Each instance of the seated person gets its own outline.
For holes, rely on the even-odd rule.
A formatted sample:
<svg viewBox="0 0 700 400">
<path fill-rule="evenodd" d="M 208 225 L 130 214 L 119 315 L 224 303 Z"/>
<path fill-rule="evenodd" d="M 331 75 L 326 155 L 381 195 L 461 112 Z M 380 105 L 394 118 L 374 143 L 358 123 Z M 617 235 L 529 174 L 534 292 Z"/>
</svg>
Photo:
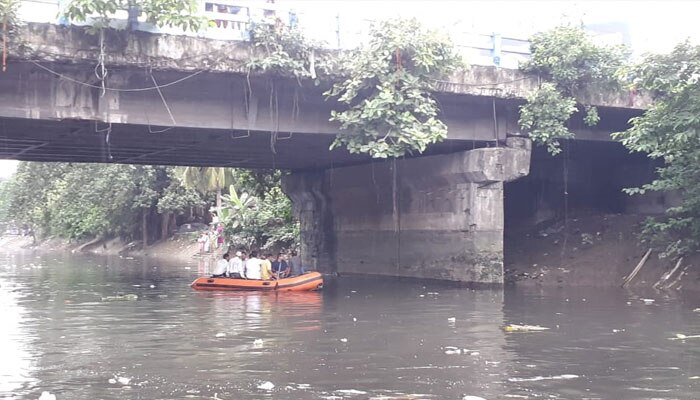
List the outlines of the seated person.
<svg viewBox="0 0 700 400">
<path fill-rule="evenodd" d="M 278 278 L 283 278 L 289 276 L 290 268 L 284 257 L 283 253 L 279 253 L 276 258 L 272 263 L 272 271 L 274 275 Z"/>
<path fill-rule="evenodd" d="M 266 254 L 264 258 L 261 259 L 261 271 L 262 279 L 265 280 L 269 280 L 273 278 L 273 274 L 271 268 L 271 261 L 270 263 L 271 254 Z"/>
<path fill-rule="evenodd" d="M 244 258 L 245 260 L 244 252 L 240 251 L 237 251 L 234 257 L 229 260 L 229 268 L 227 273 L 228 277 L 233 278 L 239 279 L 243 278 L 244 272 Z"/>
<path fill-rule="evenodd" d="M 245 279 L 252 279 L 257 280 L 261 279 L 261 260 L 257 258 L 258 254 L 257 251 L 251 251 L 250 256 L 244 263 Z"/>
<path fill-rule="evenodd" d="M 213 273 L 212 278 L 216 278 L 225 277 L 227 272 L 229 268 L 229 254 L 225 253 L 222 258 L 218 260 L 214 269 Z"/>
</svg>

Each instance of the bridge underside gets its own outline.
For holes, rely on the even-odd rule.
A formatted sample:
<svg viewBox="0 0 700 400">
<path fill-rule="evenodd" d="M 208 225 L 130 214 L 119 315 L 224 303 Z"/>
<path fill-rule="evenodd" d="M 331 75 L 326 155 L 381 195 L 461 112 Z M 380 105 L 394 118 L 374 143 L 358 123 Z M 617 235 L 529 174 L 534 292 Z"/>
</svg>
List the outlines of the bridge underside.
<svg viewBox="0 0 700 400">
<path fill-rule="evenodd" d="M 98 162 L 174 165 L 219 166 L 299 170 L 322 169 L 369 162 L 369 157 L 350 154 L 343 149 L 328 151 L 338 129 L 338 125 L 329 121 L 331 110 L 338 107 L 323 97 L 324 87 L 288 79 L 205 72 L 196 75 L 173 71 L 145 71 L 141 68 L 111 68 L 105 84 L 109 90 L 102 94 L 99 81 L 95 79 L 94 65 L 13 61 L 0 78 L 0 158 L 36 161 Z M 444 142 L 431 146 L 426 155 L 452 153 L 505 142 L 507 135 L 518 133 L 518 99 L 438 93 L 436 97 L 441 109 L 440 117 L 448 127 L 448 137 Z M 609 133 L 623 129 L 632 112 L 619 109 L 600 109 L 601 124 L 593 130 L 576 125 L 577 138 L 592 140 L 609 140 Z M 163 86 L 154 90 L 154 81 Z"/>
<path fill-rule="evenodd" d="M 350 154 L 340 149 L 329 151 L 333 136 L 294 132 L 280 132 L 275 135 L 269 132 L 152 126 L 121 124 L 108 124 L 101 122 L 73 120 L 54 121 L 12 118 L 0 118 L 0 159 L 12 159 L 30 161 L 89 162 L 158 165 L 219 166 L 249 168 L 273 168 L 295 170 L 304 170 L 356 164 L 370 161 L 367 156 Z M 448 141 L 432 146 L 426 154 L 440 154 L 470 149 L 474 146 L 482 147 L 483 143 Z"/>
</svg>

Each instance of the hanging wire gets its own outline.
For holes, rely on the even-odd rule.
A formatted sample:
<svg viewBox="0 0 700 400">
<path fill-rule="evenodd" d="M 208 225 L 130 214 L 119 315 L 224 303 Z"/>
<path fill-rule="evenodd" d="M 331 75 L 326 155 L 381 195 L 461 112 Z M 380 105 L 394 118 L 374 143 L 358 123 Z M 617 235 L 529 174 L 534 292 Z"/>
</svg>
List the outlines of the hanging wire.
<svg viewBox="0 0 700 400">
<path fill-rule="evenodd" d="M 177 125 L 176 121 L 170 108 L 158 84 L 156 81 L 151 69 L 149 73 L 151 79 L 156 89 L 171 120 L 173 127 Z"/>
<path fill-rule="evenodd" d="M 104 128 L 100 129 L 98 125 L 98 121 L 95 121 L 95 132 L 98 133 L 105 133 L 105 142 L 107 149 L 107 155 L 109 160 L 112 160 L 113 158 L 111 151 L 111 145 L 110 141 L 112 129 L 112 124 L 113 123 L 109 122 L 106 128 Z"/>
<path fill-rule="evenodd" d="M 99 44 L 100 50 L 97 61 L 97 64 L 94 69 L 95 74 L 97 78 L 100 82 L 100 87 L 101 91 L 100 96 L 101 98 L 105 96 L 106 92 L 106 79 L 108 72 L 105 65 L 105 58 L 104 33 L 104 29 L 101 29 L 100 32 Z"/>
<path fill-rule="evenodd" d="M 184 77 L 162 85 L 141 88 L 125 89 L 104 87 L 105 91 L 123 92 L 140 92 L 160 89 L 175 85 L 194 77 L 206 71 L 207 70 L 199 70 Z M 102 89 L 103 87 L 101 86 L 90 84 L 67 76 L 49 68 L 34 61 L 29 61 L 34 65 L 56 76 L 71 82 L 96 89 Z"/>
<path fill-rule="evenodd" d="M 496 143 L 496 147 L 500 147 L 499 141 L 498 128 L 498 124 L 496 106 L 496 99 L 494 96 L 492 99 L 492 110 L 493 120 L 494 136 Z"/>
</svg>

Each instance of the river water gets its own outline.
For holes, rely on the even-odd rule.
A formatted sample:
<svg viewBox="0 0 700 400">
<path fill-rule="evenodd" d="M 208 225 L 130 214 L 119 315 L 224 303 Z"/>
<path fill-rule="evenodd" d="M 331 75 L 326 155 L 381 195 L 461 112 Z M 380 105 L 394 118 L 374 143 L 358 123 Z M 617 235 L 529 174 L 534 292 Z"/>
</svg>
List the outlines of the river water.
<svg viewBox="0 0 700 400">
<path fill-rule="evenodd" d="M 700 297 L 641 293 L 613 289 L 537 289 L 472 290 L 435 284 L 351 278 L 329 281 L 322 293 L 196 293 L 188 285 L 207 265 L 170 265 L 151 260 L 27 254 L 0 254 L 0 398 L 37 399 L 44 390 L 56 395 L 58 400 L 107 399 L 459 399 L 469 395 L 488 399 L 700 399 L 700 339 L 668 340 L 678 334 L 700 334 Z M 535 324 L 551 328 L 546 332 L 506 333 L 501 326 L 514 323 Z M 112 301 L 107 297 L 135 293 L 137 300 Z"/>
</svg>

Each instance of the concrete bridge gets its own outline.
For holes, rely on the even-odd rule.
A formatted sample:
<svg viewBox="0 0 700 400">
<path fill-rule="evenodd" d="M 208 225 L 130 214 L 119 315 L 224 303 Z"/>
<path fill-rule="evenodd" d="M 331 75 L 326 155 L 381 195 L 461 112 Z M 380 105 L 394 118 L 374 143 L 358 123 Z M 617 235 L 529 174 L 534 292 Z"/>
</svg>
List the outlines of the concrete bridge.
<svg viewBox="0 0 700 400">
<path fill-rule="evenodd" d="M 0 76 L 0 157 L 18 160 L 216 166 L 248 168 L 278 168 L 292 171 L 284 185 L 302 222 L 302 255 L 306 264 L 320 270 L 442 279 L 479 283 L 503 283 L 503 184 L 528 175 L 530 165 L 530 142 L 520 135 L 517 124 L 519 104 L 538 83 L 511 70 L 477 67 L 456 74 L 444 82 L 437 82 L 441 116 L 449 130 L 446 141 L 430 147 L 423 156 L 391 161 L 376 161 L 341 150 L 327 150 L 339 128 L 328 120 L 333 103 L 323 100 L 324 87 L 294 80 L 248 75 L 243 65 L 250 52 L 245 43 L 143 33 L 108 32 L 102 53 L 97 36 L 87 35 L 83 29 L 44 24 L 28 24 L 20 34 L 25 43 L 13 45 L 7 71 Z M 575 127 L 578 139 L 586 141 L 610 141 L 609 133 L 624 129 L 628 119 L 639 111 L 641 99 L 599 96 L 590 100 L 600 106 L 601 123 L 594 129 Z"/>
</svg>

